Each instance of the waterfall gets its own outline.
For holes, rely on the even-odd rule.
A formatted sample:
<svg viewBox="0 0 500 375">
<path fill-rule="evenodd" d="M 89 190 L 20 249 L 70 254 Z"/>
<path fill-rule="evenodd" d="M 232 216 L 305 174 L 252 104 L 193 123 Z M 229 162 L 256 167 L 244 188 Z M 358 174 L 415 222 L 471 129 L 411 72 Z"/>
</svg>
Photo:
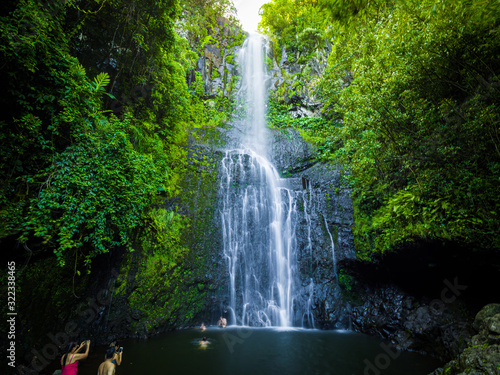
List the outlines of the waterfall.
<svg viewBox="0 0 500 375">
<path fill-rule="evenodd" d="M 312 187 L 309 187 L 307 192 L 303 194 L 304 214 L 306 220 L 307 230 L 307 252 L 310 258 L 309 265 L 309 273 L 312 274 L 313 268 L 312 270 L 313 262 L 313 248 L 311 236 L 311 228 L 312 224 L 311 217 L 309 210 L 309 206 L 312 213 L 313 204 L 312 200 L 313 194 Z M 307 197 L 307 196 L 309 196 L 309 203 Z"/>
<path fill-rule="evenodd" d="M 245 42 L 239 54 L 239 63 L 242 69 L 242 87 L 240 91 L 240 99 L 245 103 L 246 109 L 246 133 L 242 140 L 243 145 L 252 149 L 260 155 L 267 155 L 268 147 L 268 133 L 265 118 L 267 95 L 265 84 L 267 78 L 264 69 L 264 60 L 266 45 L 262 36 L 258 34 L 251 34 Z"/>
<path fill-rule="evenodd" d="M 329 236 L 331 242 L 332 256 L 333 272 L 335 276 L 336 277 L 337 277 L 336 260 L 335 249 L 335 245 L 334 240 L 330 231 L 328 225 L 326 218 L 326 216 L 324 216 L 325 227 Z"/>
<path fill-rule="evenodd" d="M 282 179 L 274 166 L 268 159 L 268 131 L 265 121 L 266 97 L 265 81 L 267 77 L 264 68 L 265 44 L 261 35 L 251 35 L 246 41 L 239 55 L 239 63 L 242 70 L 242 86 L 240 92 L 240 99 L 246 109 L 246 115 L 243 121 L 244 128 L 237 147 L 226 150 L 221 165 L 220 191 L 222 204 L 221 211 L 224 256 L 227 262 L 229 277 L 229 323 L 256 326 L 272 326 L 287 327 L 299 325 L 306 319 L 309 327 L 314 325 L 310 311 L 313 286 L 312 281 L 303 287 L 297 275 L 297 243 L 295 233 L 297 222 L 297 193 L 288 186 L 286 179 Z"/>
</svg>

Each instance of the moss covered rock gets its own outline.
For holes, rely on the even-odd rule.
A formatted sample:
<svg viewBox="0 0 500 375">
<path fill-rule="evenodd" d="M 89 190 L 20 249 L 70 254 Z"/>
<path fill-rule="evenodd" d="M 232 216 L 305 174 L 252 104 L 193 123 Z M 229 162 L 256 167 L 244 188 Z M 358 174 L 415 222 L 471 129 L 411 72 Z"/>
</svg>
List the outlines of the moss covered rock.
<svg viewBox="0 0 500 375">
<path fill-rule="evenodd" d="M 461 375 L 465 374 L 472 375 L 498 375 L 500 371 L 500 304 L 488 304 L 479 311 L 476 316 L 472 327 L 479 331 L 477 335 L 473 336 L 470 346 L 461 353 L 456 360 L 449 362 L 442 368 L 436 370 L 430 375 Z"/>
</svg>

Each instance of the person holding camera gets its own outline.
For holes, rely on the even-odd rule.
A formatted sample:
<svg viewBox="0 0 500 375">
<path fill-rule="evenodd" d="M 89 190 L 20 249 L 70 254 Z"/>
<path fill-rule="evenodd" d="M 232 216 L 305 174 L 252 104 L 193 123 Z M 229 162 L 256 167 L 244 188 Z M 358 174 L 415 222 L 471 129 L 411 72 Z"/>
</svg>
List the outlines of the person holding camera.
<svg viewBox="0 0 500 375">
<path fill-rule="evenodd" d="M 115 351 L 114 356 L 112 360 L 112 364 L 113 363 L 117 366 L 121 365 L 122 359 L 123 347 L 120 347 L 119 343 L 117 340 L 114 344 L 114 347 Z"/>
<path fill-rule="evenodd" d="M 119 347 L 117 342 L 116 345 L 109 348 L 106 352 L 105 361 L 101 363 L 98 369 L 98 375 L 114 375 L 116 370 L 116 366 L 121 364 L 122 361 L 123 347 Z M 118 347 L 118 349 L 115 348 Z"/>
<path fill-rule="evenodd" d="M 77 342 L 70 342 L 67 348 L 66 353 L 62 356 L 61 361 L 62 370 L 61 375 L 76 375 L 79 361 L 87 358 L 89 353 L 90 344 L 90 340 L 86 340 L 79 345 Z M 85 353 L 78 353 L 82 348 L 86 347 Z"/>
</svg>

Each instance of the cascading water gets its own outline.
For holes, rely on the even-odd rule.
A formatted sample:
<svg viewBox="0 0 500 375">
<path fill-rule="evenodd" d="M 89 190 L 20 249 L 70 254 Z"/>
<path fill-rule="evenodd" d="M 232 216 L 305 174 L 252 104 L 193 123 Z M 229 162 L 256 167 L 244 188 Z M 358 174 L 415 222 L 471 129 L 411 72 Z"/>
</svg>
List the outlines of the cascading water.
<svg viewBox="0 0 500 375">
<path fill-rule="evenodd" d="M 237 148 L 226 151 L 222 163 L 222 176 L 220 190 L 222 197 L 221 217 L 223 230 L 224 254 L 228 264 L 230 284 L 230 324 L 238 324 L 256 326 L 275 326 L 286 327 L 300 325 L 306 319 L 311 326 L 312 314 L 309 313 L 312 288 L 310 284 L 303 288 L 297 277 L 295 228 L 297 221 L 297 208 L 295 192 L 287 187 L 286 180 L 282 179 L 276 169 L 267 159 L 268 139 L 265 117 L 266 94 L 265 85 L 266 77 L 263 60 L 265 47 L 264 39 L 258 35 L 251 35 L 246 41 L 239 56 L 243 77 L 241 92 L 246 108 L 244 136 L 240 140 L 241 144 Z"/>
<path fill-rule="evenodd" d="M 326 218 L 327 217 L 324 217 L 325 227 L 327 231 L 328 235 L 330 239 L 332 252 L 332 259 L 333 269 L 333 273 L 337 278 L 336 259 L 335 250 L 335 246 L 333 238 L 328 226 L 328 224 Z"/>
</svg>

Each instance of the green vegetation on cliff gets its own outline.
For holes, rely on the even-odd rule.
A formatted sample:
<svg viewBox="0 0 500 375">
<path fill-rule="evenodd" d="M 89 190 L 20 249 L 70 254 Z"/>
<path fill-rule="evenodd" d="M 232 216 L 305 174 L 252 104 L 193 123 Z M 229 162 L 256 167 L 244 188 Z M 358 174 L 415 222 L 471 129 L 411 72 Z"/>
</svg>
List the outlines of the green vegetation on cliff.
<svg viewBox="0 0 500 375">
<path fill-rule="evenodd" d="M 1 100 L 11 109 L 2 113 L 0 121 L 1 152 L 2 156 L 0 208 L 3 218 L 0 230 L 0 236 L 18 236 L 21 242 L 38 240 L 43 242 L 43 251 L 53 250 L 62 264 L 82 258 L 87 263 L 95 256 L 117 246 L 131 247 L 134 233 L 147 222 L 151 204 L 179 194 L 178 184 L 186 168 L 186 142 L 189 129 L 218 124 L 227 118 L 220 115 L 217 107 L 203 105 L 204 92 L 199 77 L 188 86 L 186 78 L 194 68 L 199 55 L 192 50 L 188 40 L 179 36 L 174 28 L 182 10 L 176 2 L 96 1 L 77 2 L 69 1 L 42 2 L 23 0 L 3 3 L 1 24 L 2 81 L 8 83 Z M 196 13 L 198 18 L 204 17 L 202 3 Z M 210 7 L 210 16 L 205 23 L 211 24 L 215 12 Z M 221 2 L 219 12 L 223 11 L 228 2 Z"/>
<path fill-rule="evenodd" d="M 326 16 L 324 37 L 330 42 L 332 49 L 317 95 L 323 100 L 325 121 L 321 139 L 316 138 L 320 151 L 319 156 L 327 161 L 342 163 L 350 168 L 356 224 L 354 228 L 358 257 L 369 257 L 372 252 L 384 251 L 415 239 L 446 239 L 491 249 L 500 249 L 498 226 L 500 211 L 500 135 L 499 131 L 500 75 L 500 7 L 496 1 L 364 1 L 359 2 L 318 0 L 307 1 L 274 0 L 264 7 L 261 28 L 274 38 L 288 38 L 279 42 L 281 46 L 292 48 L 297 37 L 289 33 L 290 25 L 278 23 L 276 14 L 309 14 L 309 23 L 295 25 L 294 33 L 298 35 L 309 27 L 318 28 L 318 13 Z"/>
<path fill-rule="evenodd" d="M 127 289 L 125 305 L 144 314 L 133 329 L 146 334 L 156 326 L 189 321 L 201 307 L 203 294 L 196 278 L 206 259 L 191 254 L 185 237 L 197 213 L 182 211 L 182 205 L 194 207 L 182 190 L 190 174 L 210 180 L 214 161 L 197 158 L 190 162 L 188 139 L 214 139 L 214 128 L 222 126 L 228 120 L 233 104 L 231 95 L 236 81 L 225 71 L 224 89 L 207 92 L 204 79 L 210 82 L 218 74 L 209 59 L 207 69 L 199 67 L 207 48 L 228 49 L 228 60 L 234 59 L 234 48 L 244 40 L 230 0 L 207 1 L 67 0 L 46 1 L 32 0 L 6 0 L 0 6 L 0 79 L 6 86 L 0 95 L 6 111 L 0 113 L 0 240 L 11 247 L 7 256 L 27 266 L 18 268 L 18 288 L 23 290 L 23 330 L 41 323 L 34 317 L 40 306 L 28 302 L 36 296 L 45 295 L 44 304 L 60 307 L 57 311 L 51 310 L 53 325 L 76 316 L 69 306 L 90 290 L 102 264 L 94 268 L 95 258 L 108 263 L 111 253 L 124 255 L 115 291 L 118 298 Z M 42 291 L 48 284 L 60 287 L 48 295 Z"/>
</svg>

